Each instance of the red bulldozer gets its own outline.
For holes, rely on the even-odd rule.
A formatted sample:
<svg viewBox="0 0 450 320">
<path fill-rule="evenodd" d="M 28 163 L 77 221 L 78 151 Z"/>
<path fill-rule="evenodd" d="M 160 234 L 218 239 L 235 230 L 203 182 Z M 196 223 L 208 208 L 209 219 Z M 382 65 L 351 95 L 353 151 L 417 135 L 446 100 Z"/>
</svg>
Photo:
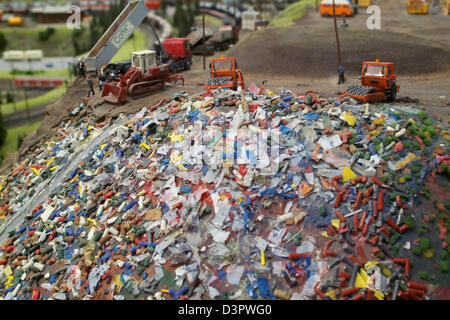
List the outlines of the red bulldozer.
<svg viewBox="0 0 450 320">
<path fill-rule="evenodd" d="M 182 75 L 171 73 L 168 65 L 164 64 L 158 65 L 156 61 L 156 52 L 151 50 L 142 50 L 144 51 L 132 52 L 131 67 L 126 73 L 125 75 L 119 75 L 119 81 L 114 83 L 105 84 L 102 94 L 102 100 L 111 103 L 115 104 L 126 101 L 128 95 L 135 97 L 146 95 L 156 91 L 161 90 L 165 87 L 165 83 L 175 83 L 179 80 L 181 80 L 184 86 L 184 79 Z"/>
</svg>

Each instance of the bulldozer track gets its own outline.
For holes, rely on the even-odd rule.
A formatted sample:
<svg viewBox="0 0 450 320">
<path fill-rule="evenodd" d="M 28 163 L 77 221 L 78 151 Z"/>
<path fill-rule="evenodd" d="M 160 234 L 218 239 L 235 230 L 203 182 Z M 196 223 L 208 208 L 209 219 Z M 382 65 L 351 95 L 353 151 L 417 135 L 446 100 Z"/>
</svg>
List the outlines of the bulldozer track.
<svg viewBox="0 0 450 320">
<path fill-rule="evenodd" d="M 151 81 L 139 82 L 131 85 L 128 91 L 129 95 L 132 97 L 137 97 L 145 95 L 152 92 L 157 91 L 164 89 L 165 84 L 164 81 L 160 80 L 155 80 Z"/>
</svg>

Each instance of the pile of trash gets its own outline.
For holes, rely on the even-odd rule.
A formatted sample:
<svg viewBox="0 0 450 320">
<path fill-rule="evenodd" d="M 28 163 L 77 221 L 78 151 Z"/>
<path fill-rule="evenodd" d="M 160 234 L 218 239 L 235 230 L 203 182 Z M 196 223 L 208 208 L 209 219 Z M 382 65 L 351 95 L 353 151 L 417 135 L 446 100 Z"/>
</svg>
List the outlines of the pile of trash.
<svg viewBox="0 0 450 320">
<path fill-rule="evenodd" d="M 412 245 L 402 237 L 414 228 L 414 217 L 409 210 L 418 196 L 430 192 L 423 183 L 427 175 L 442 169 L 442 163 L 448 160 L 448 135 L 441 125 L 416 109 L 386 105 L 361 105 L 349 98 L 320 99 L 312 91 L 300 96 L 291 91 L 271 92 L 218 90 L 211 95 L 188 95 L 183 92 L 133 115 L 96 123 L 85 117 L 78 121 L 67 121 L 54 130 L 53 137 L 30 154 L 4 177 L 0 187 L 1 215 L 4 220 L 0 258 L 0 291 L 3 299 L 248 299 L 424 299 L 429 291 L 427 284 L 411 279 L 412 264 L 406 254 Z"/>
</svg>

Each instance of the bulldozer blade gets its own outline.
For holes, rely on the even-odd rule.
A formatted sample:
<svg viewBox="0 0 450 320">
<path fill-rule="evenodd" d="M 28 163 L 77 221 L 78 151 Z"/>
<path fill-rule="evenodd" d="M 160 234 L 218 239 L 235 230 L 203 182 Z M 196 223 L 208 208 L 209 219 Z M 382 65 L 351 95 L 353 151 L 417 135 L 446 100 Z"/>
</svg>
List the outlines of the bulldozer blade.
<svg viewBox="0 0 450 320">
<path fill-rule="evenodd" d="M 127 92 L 126 88 L 117 86 L 118 85 L 105 84 L 102 94 L 102 100 L 110 103 L 115 104 L 126 101 Z"/>
</svg>

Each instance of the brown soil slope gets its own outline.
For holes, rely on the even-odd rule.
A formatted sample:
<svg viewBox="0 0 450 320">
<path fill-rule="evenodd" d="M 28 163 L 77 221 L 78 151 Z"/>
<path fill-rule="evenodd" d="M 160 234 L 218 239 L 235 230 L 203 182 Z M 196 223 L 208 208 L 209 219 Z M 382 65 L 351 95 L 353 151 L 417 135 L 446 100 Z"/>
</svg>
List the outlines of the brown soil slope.
<svg viewBox="0 0 450 320">
<path fill-rule="evenodd" d="M 381 30 L 369 30 L 366 26 L 366 21 L 369 16 L 364 10 L 354 17 L 347 18 L 348 27 L 344 30 L 341 26 L 342 19 L 338 20 L 339 35 L 341 43 L 342 59 L 347 72 L 354 74 L 358 72 L 361 61 L 376 59 L 396 62 L 396 72 L 403 75 L 416 75 L 446 71 L 450 70 L 450 37 L 448 31 L 450 27 L 450 18 L 441 15 L 433 16 L 429 15 L 419 17 L 408 15 L 404 9 L 388 10 L 382 8 Z M 281 28 L 267 28 L 251 34 L 233 48 L 228 51 L 227 55 L 236 57 L 244 73 L 255 74 L 263 73 L 284 76 L 292 76 L 318 78 L 323 78 L 336 74 L 337 58 L 335 36 L 332 18 L 322 18 L 311 9 L 309 14 L 298 21 L 292 26 Z"/>
</svg>

